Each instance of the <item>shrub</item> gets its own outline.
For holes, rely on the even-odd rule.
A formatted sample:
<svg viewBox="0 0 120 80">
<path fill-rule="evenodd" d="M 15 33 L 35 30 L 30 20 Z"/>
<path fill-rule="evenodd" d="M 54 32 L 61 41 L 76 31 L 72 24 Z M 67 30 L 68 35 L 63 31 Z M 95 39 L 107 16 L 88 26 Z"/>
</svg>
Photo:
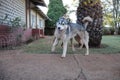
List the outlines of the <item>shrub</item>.
<svg viewBox="0 0 120 80">
<path fill-rule="evenodd" d="M 114 35 L 115 30 L 114 27 L 104 27 L 103 30 L 103 35 Z"/>
</svg>

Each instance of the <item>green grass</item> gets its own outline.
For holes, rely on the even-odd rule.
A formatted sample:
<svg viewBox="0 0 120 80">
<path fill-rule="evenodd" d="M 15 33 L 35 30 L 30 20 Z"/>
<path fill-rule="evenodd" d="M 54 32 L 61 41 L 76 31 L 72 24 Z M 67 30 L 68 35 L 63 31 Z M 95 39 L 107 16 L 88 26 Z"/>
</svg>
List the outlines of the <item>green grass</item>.
<svg viewBox="0 0 120 80">
<path fill-rule="evenodd" d="M 105 47 L 101 48 L 92 48 L 91 51 L 93 53 L 101 53 L 105 54 L 114 53 L 120 53 L 120 36 L 103 36 L 102 39 L 102 43 L 101 41 L 102 45 L 105 45 Z"/>
<path fill-rule="evenodd" d="M 103 36 L 102 41 L 102 46 L 104 47 L 98 48 L 90 48 L 90 53 L 91 53 L 98 54 L 96 53 L 104 54 L 119 53 L 120 53 L 120 36 Z M 24 51 L 28 53 L 32 53 L 43 54 L 50 54 L 51 52 L 51 48 L 53 40 L 53 37 L 45 37 L 47 38 L 43 38 L 33 42 L 25 46 Z M 84 48 L 81 50 L 78 48 L 77 47 L 75 52 L 73 52 L 70 46 L 70 44 L 69 42 L 68 49 L 67 53 L 72 54 L 73 53 L 80 54 L 78 53 L 83 54 L 85 53 L 85 48 Z M 56 53 L 62 53 L 62 49 L 61 45 L 60 47 L 61 43 L 60 41 L 58 45 L 56 48 L 55 54 Z M 76 45 L 76 42 L 75 43 Z"/>
</svg>

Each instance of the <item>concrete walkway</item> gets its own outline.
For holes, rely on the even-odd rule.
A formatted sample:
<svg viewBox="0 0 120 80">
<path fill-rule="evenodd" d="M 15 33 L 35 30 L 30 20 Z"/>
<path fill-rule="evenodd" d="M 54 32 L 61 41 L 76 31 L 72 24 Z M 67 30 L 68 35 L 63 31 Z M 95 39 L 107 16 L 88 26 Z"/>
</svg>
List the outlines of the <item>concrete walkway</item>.
<svg viewBox="0 0 120 80">
<path fill-rule="evenodd" d="M 10 50 L 12 51 L 0 51 L 0 80 L 120 80 L 120 54 L 113 54 L 109 55 L 99 54 L 92 54 L 89 56 L 84 56 L 80 54 L 68 54 L 66 58 L 62 59 L 59 57 L 62 55 L 58 54 L 32 54 L 22 53 L 22 51 L 14 50 Z"/>
<path fill-rule="evenodd" d="M 76 54 L 75 56 L 78 62 L 81 67 L 81 68 L 87 79 L 88 80 L 120 80 L 120 54 L 109 54 L 111 55 L 105 54 L 92 54 L 88 56 L 85 56 Z"/>
</svg>

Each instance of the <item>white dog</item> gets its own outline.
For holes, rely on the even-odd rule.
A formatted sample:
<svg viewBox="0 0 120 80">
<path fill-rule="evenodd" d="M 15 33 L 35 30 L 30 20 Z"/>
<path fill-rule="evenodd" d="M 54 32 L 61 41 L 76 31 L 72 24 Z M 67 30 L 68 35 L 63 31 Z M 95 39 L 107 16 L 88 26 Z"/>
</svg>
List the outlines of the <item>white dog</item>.
<svg viewBox="0 0 120 80">
<path fill-rule="evenodd" d="M 54 33 L 55 39 L 53 43 L 51 51 L 53 51 L 51 52 L 55 51 L 55 46 L 58 44 L 59 40 L 62 40 L 63 44 L 63 53 L 61 57 L 66 57 L 67 47 L 68 42 L 71 38 L 71 40 L 72 41 L 73 38 L 78 34 L 81 39 L 80 41 L 81 43 L 81 47 L 80 48 L 84 47 L 83 46 L 84 43 L 86 48 L 87 49 L 85 55 L 89 55 L 89 44 L 88 46 L 89 40 L 89 35 L 87 31 L 86 32 L 86 28 L 88 24 L 88 22 L 92 22 L 93 21 L 91 17 L 88 16 L 86 17 L 81 21 L 85 22 L 80 24 L 75 23 L 71 23 L 69 18 L 67 18 L 63 16 L 64 17 L 59 18 L 59 19 L 56 24 L 57 27 L 56 28 Z M 72 44 L 72 50 L 75 51 L 75 49 L 73 43 L 71 42 Z"/>
</svg>

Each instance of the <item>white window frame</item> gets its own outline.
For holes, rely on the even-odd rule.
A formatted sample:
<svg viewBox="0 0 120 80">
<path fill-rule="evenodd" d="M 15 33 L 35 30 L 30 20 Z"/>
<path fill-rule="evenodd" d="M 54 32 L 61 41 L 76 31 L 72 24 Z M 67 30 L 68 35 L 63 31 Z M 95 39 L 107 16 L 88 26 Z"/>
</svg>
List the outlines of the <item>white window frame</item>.
<svg viewBox="0 0 120 80">
<path fill-rule="evenodd" d="M 43 20 L 39 19 L 39 28 L 42 29 L 42 21 Z"/>
<path fill-rule="evenodd" d="M 35 22 L 36 16 L 32 14 L 31 15 L 31 27 L 34 28 L 35 28 Z"/>
</svg>

